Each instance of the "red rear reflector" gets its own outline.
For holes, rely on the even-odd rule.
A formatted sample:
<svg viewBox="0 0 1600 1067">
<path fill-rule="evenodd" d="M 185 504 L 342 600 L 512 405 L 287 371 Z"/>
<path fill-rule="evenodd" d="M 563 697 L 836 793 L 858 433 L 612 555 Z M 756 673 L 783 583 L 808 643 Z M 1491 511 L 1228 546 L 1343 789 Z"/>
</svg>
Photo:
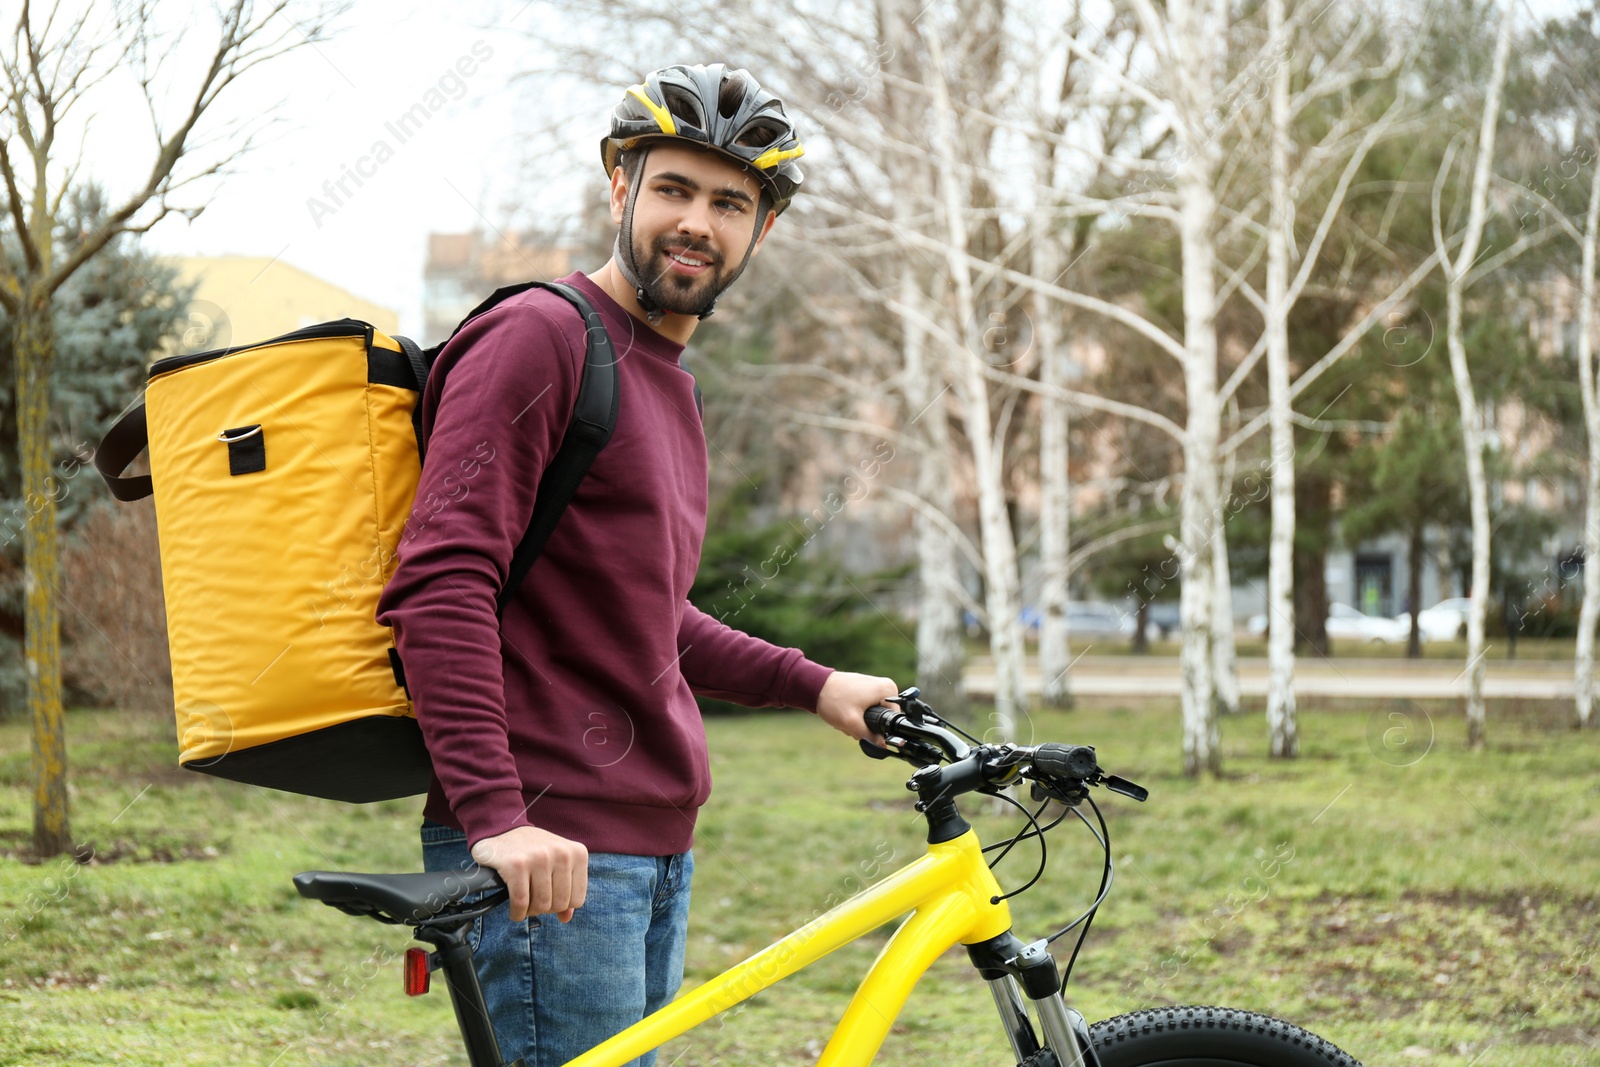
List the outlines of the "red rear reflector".
<svg viewBox="0 0 1600 1067">
<path fill-rule="evenodd" d="M 404 962 L 404 988 L 407 996 L 416 996 L 425 994 L 429 991 L 430 983 L 429 960 L 430 953 L 426 948 L 412 947 L 406 950 Z"/>
</svg>

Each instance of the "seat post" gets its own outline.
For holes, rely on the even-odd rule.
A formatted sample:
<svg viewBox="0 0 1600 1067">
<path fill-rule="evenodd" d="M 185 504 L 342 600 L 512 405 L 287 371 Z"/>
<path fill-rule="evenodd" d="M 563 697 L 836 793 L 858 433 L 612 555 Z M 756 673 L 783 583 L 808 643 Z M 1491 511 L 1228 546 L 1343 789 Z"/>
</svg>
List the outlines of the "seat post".
<svg viewBox="0 0 1600 1067">
<path fill-rule="evenodd" d="M 467 938 L 470 921 L 443 926 L 418 926 L 414 931 L 417 938 L 431 943 L 436 947 L 460 1031 L 466 1046 L 470 1067 L 525 1067 L 522 1058 L 506 1063 L 503 1059 L 474 966 L 472 950 Z"/>
</svg>

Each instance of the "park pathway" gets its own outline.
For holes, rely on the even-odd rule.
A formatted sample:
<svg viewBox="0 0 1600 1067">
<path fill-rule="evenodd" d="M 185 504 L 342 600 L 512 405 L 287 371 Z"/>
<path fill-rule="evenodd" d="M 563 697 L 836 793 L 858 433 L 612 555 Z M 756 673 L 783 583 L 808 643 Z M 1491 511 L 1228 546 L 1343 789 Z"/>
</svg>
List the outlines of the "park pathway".
<svg viewBox="0 0 1600 1067">
<path fill-rule="evenodd" d="M 1295 667 L 1296 697 L 1448 699 L 1466 695 L 1465 661 L 1358 658 L 1316 659 L 1301 657 Z M 1178 658 L 1172 655 L 1084 655 L 1073 662 L 1069 683 L 1071 691 L 1078 696 L 1178 697 L 1181 683 Z M 1486 697 L 1568 701 L 1574 697 L 1573 667 L 1571 661 L 1489 661 L 1484 689 Z M 985 655 L 970 660 L 964 677 L 967 694 L 980 698 L 993 698 L 995 679 L 992 661 Z M 1240 693 L 1246 697 L 1265 697 L 1268 686 L 1266 658 L 1239 658 Z M 1029 659 L 1023 685 L 1029 694 L 1039 694 L 1043 685 L 1036 660 Z"/>
</svg>

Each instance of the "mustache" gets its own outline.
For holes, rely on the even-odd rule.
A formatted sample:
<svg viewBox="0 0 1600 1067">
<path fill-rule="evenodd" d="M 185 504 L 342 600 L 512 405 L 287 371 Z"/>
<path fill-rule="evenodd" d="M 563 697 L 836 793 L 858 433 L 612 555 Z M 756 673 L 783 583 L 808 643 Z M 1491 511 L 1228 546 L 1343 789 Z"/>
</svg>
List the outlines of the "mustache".
<svg viewBox="0 0 1600 1067">
<path fill-rule="evenodd" d="M 711 247 L 692 242 L 675 241 L 667 238 L 658 238 L 654 243 L 655 251 L 659 253 L 693 254 L 708 260 L 712 266 L 721 266 L 724 258 Z"/>
</svg>

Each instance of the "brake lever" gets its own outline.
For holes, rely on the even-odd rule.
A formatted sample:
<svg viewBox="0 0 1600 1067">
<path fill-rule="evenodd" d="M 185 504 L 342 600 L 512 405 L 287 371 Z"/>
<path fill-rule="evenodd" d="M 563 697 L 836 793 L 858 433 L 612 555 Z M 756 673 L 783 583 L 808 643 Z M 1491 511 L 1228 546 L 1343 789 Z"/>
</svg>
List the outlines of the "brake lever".
<svg viewBox="0 0 1600 1067">
<path fill-rule="evenodd" d="M 895 737 L 886 738 L 896 747 L 887 749 L 864 739 L 858 739 L 858 744 L 862 753 L 876 760 L 882 760 L 892 757 L 898 758 L 919 767 L 941 764 L 945 758 L 944 753 L 935 746 L 919 739 L 907 739 Z"/>
<path fill-rule="evenodd" d="M 1149 796 L 1149 790 L 1117 775 L 1107 775 L 1102 778 L 1101 783 L 1111 791 L 1126 796 L 1139 802 L 1145 802 Z"/>
<path fill-rule="evenodd" d="M 877 745 L 865 739 L 859 739 L 858 743 L 863 754 L 876 760 L 885 760 L 895 754 L 888 749 Z"/>
</svg>

